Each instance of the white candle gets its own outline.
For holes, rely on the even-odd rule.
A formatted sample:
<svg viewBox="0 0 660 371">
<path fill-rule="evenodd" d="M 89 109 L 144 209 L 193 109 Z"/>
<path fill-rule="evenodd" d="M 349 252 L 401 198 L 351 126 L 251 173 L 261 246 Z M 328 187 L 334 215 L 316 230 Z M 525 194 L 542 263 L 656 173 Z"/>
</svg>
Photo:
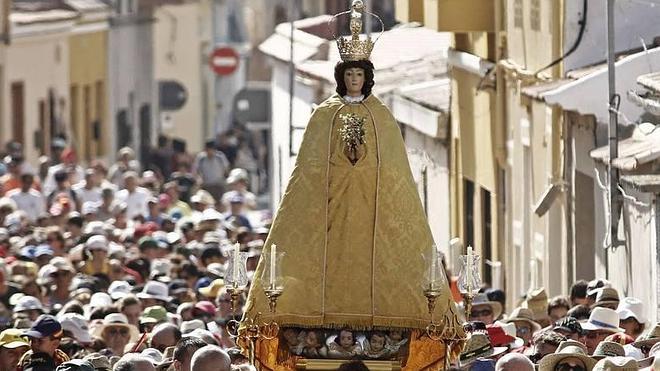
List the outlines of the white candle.
<svg viewBox="0 0 660 371">
<path fill-rule="evenodd" d="M 430 280 L 431 290 L 434 290 L 435 287 L 434 287 L 436 279 L 437 271 L 437 249 L 435 245 L 432 245 L 432 252 L 431 259 L 432 259 L 431 263 Z"/>
<path fill-rule="evenodd" d="M 468 246 L 467 255 L 466 269 L 467 277 L 467 287 L 468 293 L 472 293 L 472 272 L 473 254 L 473 250 L 472 246 Z"/>
<path fill-rule="evenodd" d="M 238 284 L 239 276 L 240 253 L 240 245 L 241 244 L 237 243 L 234 246 L 234 255 L 233 278 L 234 284 L 236 285 Z"/>
<path fill-rule="evenodd" d="M 272 244 L 271 246 L 270 263 L 270 280 L 269 282 L 271 287 L 275 288 L 274 287 L 276 283 L 276 266 L 277 252 L 277 248 L 276 244 Z"/>
</svg>

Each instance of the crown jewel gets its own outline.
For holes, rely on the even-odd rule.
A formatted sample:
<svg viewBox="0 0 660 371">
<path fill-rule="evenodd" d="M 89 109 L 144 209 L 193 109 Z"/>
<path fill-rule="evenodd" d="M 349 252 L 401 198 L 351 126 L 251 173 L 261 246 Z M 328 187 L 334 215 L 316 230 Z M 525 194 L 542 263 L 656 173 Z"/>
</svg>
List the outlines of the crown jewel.
<svg viewBox="0 0 660 371">
<path fill-rule="evenodd" d="M 334 17 L 350 12 L 350 28 L 351 34 L 350 38 L 341 36 L 337 37 L 336 40 L 341 59 L 345 62 L 349 61 L 368 60 L 373 49 L 374 45 L 377 40 L 372 40 L 371 36 L 367 35 L 364 39 L 359 38 L 363 27 L 362 17 L 364 10 L 364 4 L 362 0 L 353 0 L 351 10 L 338 14 Z M 374 16 L 382 23 L 379 17 L 372 13 L 368 12 L 367 13 Z"/>
</svg>

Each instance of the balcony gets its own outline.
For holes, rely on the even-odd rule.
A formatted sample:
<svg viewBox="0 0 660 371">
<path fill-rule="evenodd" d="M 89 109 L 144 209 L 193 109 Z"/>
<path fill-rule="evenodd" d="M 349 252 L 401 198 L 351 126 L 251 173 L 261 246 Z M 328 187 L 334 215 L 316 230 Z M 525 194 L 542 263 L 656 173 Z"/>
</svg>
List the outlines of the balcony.
<svg viewBox="0 0 660 371">
<path fill-rule="evenodd" d="M 442 32 L 494 32 L 495 28 L 495 0 L 424 0 L 423 8 L 424 18 L 423 24 L 427 27 Z M 412 3 L 416 1 L 411 0 L 406 3 Z M 399 13 L 397 8 L 397 17 Z"/>
</svg>

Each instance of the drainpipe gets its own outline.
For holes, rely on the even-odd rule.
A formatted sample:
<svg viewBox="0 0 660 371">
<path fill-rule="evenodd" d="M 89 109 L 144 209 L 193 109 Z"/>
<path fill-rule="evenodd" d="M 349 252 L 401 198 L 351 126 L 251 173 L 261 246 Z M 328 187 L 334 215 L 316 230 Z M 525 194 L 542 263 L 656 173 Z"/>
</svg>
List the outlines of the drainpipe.
<svg viewBox="0 0 660 371">
<path fill-rule="evenodd" d="M 14 0 L 5 0 L 1 2 L 3 7 L 2 10 L 2 15 L 3 17 L 2 22 L 3 26 L 0 32 L 2 37 L 3 42 L 7 45 L 9 45 L 11 40 L 10 31 L 10 13 L 13 1 Z"/>
</svg>

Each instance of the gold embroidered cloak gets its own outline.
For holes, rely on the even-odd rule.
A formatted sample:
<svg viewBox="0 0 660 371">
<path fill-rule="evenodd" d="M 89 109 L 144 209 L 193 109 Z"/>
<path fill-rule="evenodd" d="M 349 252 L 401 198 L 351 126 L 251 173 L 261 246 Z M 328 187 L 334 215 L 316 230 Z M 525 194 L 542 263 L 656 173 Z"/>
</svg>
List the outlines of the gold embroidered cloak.
<svg viewBox="0 0 660 371">
<path fill-rule="evenodd" d="M 286 254 L 282 262 L 284 292 L 278 301 L 276 315 L 269 314 L 268 301 L 263 290 L 261 275 L 267 262 L 260 261 L 248 298 L 245 317 L 252 319 L 260 312 L 264 320 L 275 320 L 282 327 L 298 327 L 371 329 L 382 328 L 425 329 L 430 319 L 423 290 L 428 264 L 422 256 L 431 249 L 433 241 L 412 176 L 400 130 L 388 108 L 372 94 L 359 104 L 349 104 L 336 94 L 325 101 L 314 111 L 306 129 L 294 169 L 276 215 L 265 245 L 266 252 L 273 243 Z M 351 112 L 365 118 L 365 141 L 359 161 L 353 166 L 345 155 L 338 132 L 341 125 L 340 114 Z M 449 288 L 445 288 L 435 307 L 435 320 L 455 324 L 455 306 L 452 301 Z"/>
</svg>

